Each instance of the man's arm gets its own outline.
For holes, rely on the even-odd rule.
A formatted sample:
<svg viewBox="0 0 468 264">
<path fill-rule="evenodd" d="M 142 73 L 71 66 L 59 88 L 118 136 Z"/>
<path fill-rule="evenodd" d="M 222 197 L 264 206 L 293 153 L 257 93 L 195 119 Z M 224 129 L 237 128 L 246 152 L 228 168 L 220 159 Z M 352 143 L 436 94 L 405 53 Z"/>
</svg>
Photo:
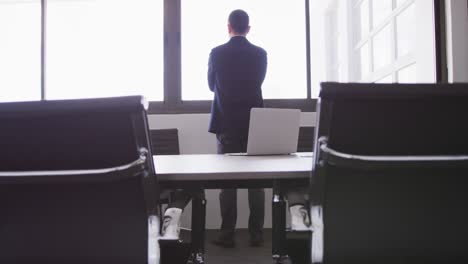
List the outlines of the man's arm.
<svg viewBox="0 0 468 264">
<path fill-rule="evenodd" d="M 261 58 L 262 58 L 262 64 L 261 62 L 262 68 L 260 74 L 262 84 L 264 80 L 266 75 L 267 67 L 267 55 L 266 51 L 263 51 Z"/>
<path fill-rule="evenodd" d="M 208 81 L 209 89 L 214 92 L 215 84 L 215 75 L 213 61 L 213 52 L 211 52 L 209 56 L 208 67 Z"/>
</svg>

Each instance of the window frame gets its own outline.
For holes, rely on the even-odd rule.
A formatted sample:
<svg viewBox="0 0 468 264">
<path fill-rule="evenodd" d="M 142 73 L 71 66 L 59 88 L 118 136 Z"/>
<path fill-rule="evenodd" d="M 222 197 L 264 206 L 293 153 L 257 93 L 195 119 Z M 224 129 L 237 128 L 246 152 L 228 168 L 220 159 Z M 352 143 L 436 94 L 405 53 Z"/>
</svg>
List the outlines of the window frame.
<svg viewBox="0 0 468 264">
<path fill-rule="evenodd" d="M 409 9 L 411 5 L 416 5 L 417 0 L 405 0 L 397 6 L 397 0 L 391 0 L 392 10 L 377 24 L 374 23 L 375 14 L 373 8 L 375 2 L 380 0 L 356 0 L 349 6 L 348 14 L 351 18 L 353 26 L 352 39 L 349 47 L 353 56 L 358 56 L 362 52 L 362 48 L 367 44 L 367 63 L 370 67 L 369 72 L 364 77 L 361 72 L 362 68 L 362 55 L 359 60 L 358 71 L 354 73 L 353 79 L 359 82 L 378 82 L 389 77 L 391 78 L 390 83 L 400 82 L 400 77 L 399 72 L 413 65 L 417 62 L 417 55 L 414 51 L 399 57 L 397 53 L 398 37 L 397 30 L 398 18 L 401 14 Z M 441 63 L 444 63 L 440 60 L 441 54 L 441 46 L 445 44 L 440 42 L 441 38 L 441 34 L 445 34 L 439 30 L 444 23 L 445 17 L 442 18 L 440 10 L 443 9 L 444 4 L 436 0 L 433 2 L 435 26 L 434 31 L 435 55 L 435 81 L 437 82 L 443 79 L 441 76 Z M 375 45 L 377 36 L 382 36 L 388 28 L 389 32 L 391 53 L 388 63 L 376 69 L 375 63 Z M 367 1 L 368 5 L 367 15 L 369 19 L 369 27 L 364 35 L 358 30 L 361 26 L 359 23 L 361 14 L 353 11 L 359 8 L 364 1 Z"/>
</svg>

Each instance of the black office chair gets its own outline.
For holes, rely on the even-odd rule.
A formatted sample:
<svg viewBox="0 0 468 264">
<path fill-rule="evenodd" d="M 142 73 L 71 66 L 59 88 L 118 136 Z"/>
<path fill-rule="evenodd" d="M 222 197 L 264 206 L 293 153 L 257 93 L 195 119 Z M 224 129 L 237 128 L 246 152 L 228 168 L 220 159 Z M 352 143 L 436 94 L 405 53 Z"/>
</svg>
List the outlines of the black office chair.
<svg viewBox="0 0 468 264">
<path fill-rule="evenodd" d="M 466 117 L 468 110 L 468 84 L 355 84 L 323 83 L 318 106 L 318 120 L 311 191 L 312 199 L 311 213 L 314 230 L 312 237 L 312 263 L 468 263 L 468 123 Z"/>
<path fill-rule="evenodd" d="M 0 105 L 0 264 L 21 263 L 158 263 L 157 235 L 159 218 L 157 189 L 149 138 L 145 102 L 141 96 L 130 97 L 53 101 L 6 103 Z"/>
<path fill-rule="evenodd" d="M 180 153 L 179 138 L 178 133 L 178 129 L 174 128 L 167 129 L 154 129 L 150 130 L 151 147 L 152 149 L 153 155 L 179 155 Z"/>
<path fill-rule="evenodd" d="M 172 129 L 154 129 L 150 130 L 150 138 L 152 154 L 155 155 L 179 155 L 180 153 L 178 131 L 179 130 L 174 128 Z M 172 199 L 170 190 L 162 190 L 160 193 L 160 210 L 162 211 L 161 205 L 170 203 L 171 199 Z"/>
<path fill-rule="evenodd" d="M 314 135 L 315 127 L 300 127 L 299 132 L 298 141 L 297 152 L 313 152 L 314 140 Z"/>
</svg>

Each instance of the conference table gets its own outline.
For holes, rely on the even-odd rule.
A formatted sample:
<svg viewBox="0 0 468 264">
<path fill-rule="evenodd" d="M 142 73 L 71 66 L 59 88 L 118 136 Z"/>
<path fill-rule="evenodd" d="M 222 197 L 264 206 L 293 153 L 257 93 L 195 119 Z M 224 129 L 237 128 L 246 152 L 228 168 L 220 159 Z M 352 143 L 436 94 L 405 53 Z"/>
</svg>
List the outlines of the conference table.
<svg viewBox="0 0 468 264">
<path fill-rule="evenodd" d="M 157 155 L 153 157 L 158 182 L 161 189 L 212 189 L 235 188 L 273 188 L 272 215 L 273 228 L 273 256 L 280 256 L 285 254 L 286 230 L 286 208 L 283 193 L 283 189 L 298 186 L 307 186 L 312 168 L 313 152 L 303 152 L 283 155 L 248 156 L 240 153 L 226 154 L 198 154 L 176 155 Z M 204 199 L 193 198 L 192 203 L 192 240 L 193 250 L 204 251 L 205 212 L 205 203 Z"/>
</svg>

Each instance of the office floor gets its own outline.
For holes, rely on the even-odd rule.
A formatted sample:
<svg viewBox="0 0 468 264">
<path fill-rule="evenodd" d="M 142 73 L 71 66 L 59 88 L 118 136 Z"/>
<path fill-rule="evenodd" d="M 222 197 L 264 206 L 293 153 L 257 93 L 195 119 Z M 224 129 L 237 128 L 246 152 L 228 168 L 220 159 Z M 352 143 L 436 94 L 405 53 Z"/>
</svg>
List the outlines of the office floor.
<svg viewBox="0 0 468 264">
<path fill-rule="evenodd" d="M 270 264 L 273 262 L 272 257 L 272 230 L 267 228 L 264 232 L 264 244 L 260 247 L 249 247 L 249 235 L 247 229 L 236 230 L 236 248 L 225 248 L 219 247 L 211 243 L 218 235 L 218 230 L 206 230 L 205 237 L 205 260 L 207 264 L 240 264 Z M 291 262 L 295 264 L 300 264 L 309 263 L 310 257 L 310 244 L 306 241 L 310 241 L 310 235 L 307 233 L 294 233 L 288 232 L 287 237 L 286 250 L 291 258 Z M 162 256 L 162 263 L 185 263 L 190 250 L 190 231 L 183 230 L 181 233 L 181 239 L 185 242 L 183 246 L 170 247 L 171 244 L 166 244 L 164 252 L 168 252 L 164 261 Z"/>
<path fill-rule="evenodd" d="M 265 243 L 260 247 L 249 247 L 249 235 L 247 229 L 241 229 L 236 231 L 236 248 L 222 248 L 212 244 L 211 241 L 217 237 L 217 230 L 207 230 L 206 235 L 206 257 L 205 259 L 207 264 L 211 263 L 234 264 L 242 263 L 243 264 L 272 264 L 271 249 L 271 229 L 266 229 L 264 235 Z"/>
<path fill-rule="evenodd" d="M 240 264 L 238 263 L 247 264 L 271 264 L 272 262 L 271 252 L 272 246 L 272 233 L 271 229 L 264 230 L 264 244 L 260 247 L 249 247 L 249 235 L 247 229 L 237 229 L 235 239 L 237 245 L 233 248 L 222 248 L 211 243 L 218 236 L 218 230 L 206 230 L 205 237 L 205 262 L 208 264 Z M 181 233 L 182 240 L 187 242 L 190 241 L 190 232 L 183 230 Z"/>
</svg>

